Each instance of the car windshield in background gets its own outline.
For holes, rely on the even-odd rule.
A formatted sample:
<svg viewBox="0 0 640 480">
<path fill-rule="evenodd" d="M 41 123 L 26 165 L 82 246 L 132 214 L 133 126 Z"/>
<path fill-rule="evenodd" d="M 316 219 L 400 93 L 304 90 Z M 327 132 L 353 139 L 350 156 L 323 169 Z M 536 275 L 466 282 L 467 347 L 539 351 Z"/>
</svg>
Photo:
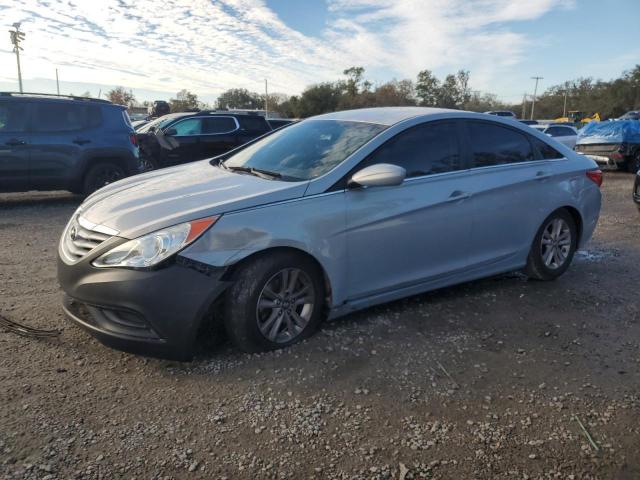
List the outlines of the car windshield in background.
<svg viewBox="0 0 640 480">
<path fill-rule="evenodd" d="M 187 114 L 172 114 L 163 116 L 150 122 L 142 127 L 137 131 L 140 133 L 145 133 L 159 128 L 163 128 L 170 123 L 179 117 Z"/>
<path fill-rule="evenodd" d="M 307 120 L 278 131 L 237 153 L 224 162 L 225 168 L 274 172 L 286 180 L 309 180 L 327 173 L 359 148 L 385 129 L 385 125 L 348 121 L 324 120 Z"/>
</svg>

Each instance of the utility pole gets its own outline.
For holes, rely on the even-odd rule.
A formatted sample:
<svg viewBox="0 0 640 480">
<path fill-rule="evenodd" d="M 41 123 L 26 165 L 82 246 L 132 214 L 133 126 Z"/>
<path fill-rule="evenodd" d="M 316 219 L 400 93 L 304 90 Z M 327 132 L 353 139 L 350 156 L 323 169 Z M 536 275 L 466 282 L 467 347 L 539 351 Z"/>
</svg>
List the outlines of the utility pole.
<svg viewBox="0 0 640 480">
<path fill-rule="evenodd" d="M 58 70 L 56 67 L 56 81 L 57 91 L 57 95 L 60 95 L 59 83 Z"/>
<path fill-rule="evenodd" d="M 544 78 L 540 76 L 535 76 L 530 78 L 535 80 L 535 85 L 534 92 L 532 100 L 531 119 L 532 121 L 534 118 L 534 113 L 535 103 L 536 99 L 538 82 Z"/>
<path fill-rule="evenodd" d="M 526 91 L 523 95 L 522 105 L 522 109 L 521 118 L 524 119 L 526 118 L 526 100 L 527 96 Z"/>
<path fill-rule="evenodd" d="M 265 119 L 268 119 L 268 82 L 266 78 L 265 81 Z"/>
<path fill-rule="evenodd" d="M 21 72 L 20 59 L 20 50 L 24 49 L 20 46 L 20 42 L 25 39 L 25 33 L 19 30 L 20 22 L 12 24 L 15 30 L 9 30 L 11 42 L 14 46 L 14 51 L 16 54 L 18 74 L 19 87 L 20 93 L 23 93 L 23 89 Z"/>
<path fill-rule="evenodd" d="M 563 118 L 566 118 L 567 97 L 568 89 L 569 88 L 565 88 L 564 97 L 563 115 Z"/>
</svg>

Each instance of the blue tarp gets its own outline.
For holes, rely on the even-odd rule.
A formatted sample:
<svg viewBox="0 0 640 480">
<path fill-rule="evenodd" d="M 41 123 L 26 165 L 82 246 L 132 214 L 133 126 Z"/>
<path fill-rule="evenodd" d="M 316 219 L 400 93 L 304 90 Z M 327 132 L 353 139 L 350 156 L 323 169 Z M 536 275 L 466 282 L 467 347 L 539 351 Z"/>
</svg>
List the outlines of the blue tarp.
<svg viewBox="0 0 640 480">
<path fill-rule="evenodd" d="M 636 143 L 640 144 L 640 120 L 617 120 L 613 121 L 591 122 L 578 131 L 577 144 L 627 143 Z"/>
</svg>

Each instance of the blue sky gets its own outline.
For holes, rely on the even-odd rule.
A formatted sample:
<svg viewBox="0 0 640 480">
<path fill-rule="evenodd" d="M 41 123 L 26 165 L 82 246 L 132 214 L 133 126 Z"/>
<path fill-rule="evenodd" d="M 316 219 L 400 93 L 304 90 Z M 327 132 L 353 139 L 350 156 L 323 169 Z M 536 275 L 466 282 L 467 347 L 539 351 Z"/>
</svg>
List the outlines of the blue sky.
<svg viewBox="0 0 640 480">
<path fill-rule="evenodd" d="M 55 92 L 55 69 L 59 68 L 62 93 L 81 93 L 88 89 L 94 96 L 118 84 L 132 89 L 140 101 L 168 98 L 183 87 L 195 92 L 205 101 L 212 101 L 223 89 L 239 87 L 262 92 L 264 77 L 269 79 L 270 91 L 296 95 L 311 83 L 339 79 L 343 69 L 356 65 L 366 67 L 368 79 L 376 84 L 395 78 L 415 78 L 417 72 L 428 67 L 441 77 L 461 69 L 471 70 L 471 88 L 497 94 L 503 101 L 516 102 L 533 90 L 532 75 L 544 76 L 539 89 L 581 76 L 610 79 L 640 63 L 640 44 L 637 40 L 640 0 L 205 0 L 4 0 L 0 0 L 0 27 L 9 27 L 18 20 L 27 34 L 22 57 L 25 90 Z M 17 90 L 15 60 L 7 37 L 0 44 L 0 90 Z"/>
</svg>

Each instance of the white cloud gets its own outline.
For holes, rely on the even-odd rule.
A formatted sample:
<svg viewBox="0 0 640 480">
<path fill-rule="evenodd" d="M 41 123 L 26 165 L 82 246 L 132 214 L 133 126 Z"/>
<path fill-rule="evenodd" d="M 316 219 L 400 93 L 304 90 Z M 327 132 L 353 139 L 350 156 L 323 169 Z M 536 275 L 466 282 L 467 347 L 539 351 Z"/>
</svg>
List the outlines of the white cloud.
<svg viewBox="0 0 640 480">
<path fill-rule="evenodd" d="M 171 91 L 187 88 L 201 94 L 214 94 L 232 86 L 260 90 L 263 78 L 269 78 L 272 90 L 296 94 L 309 84 L 334 79 L 349 65 L 362 65 L 395 75 L 412 77 L 423 68 L 471 69 L 475 85 L 488 84 L 497 72 L 518 62 L 531 39 L 509 30 L 508 22 L 534 20 L 552 9 L 572 4 L 567 0 L 403 0 L 328 0 L 329 24 L 321 39 L 307 36 L 284 24 L 263 0 L 135 0 L 22 0 L 0 0 L 0 16 L 9 25 L 15 21 L 23 21 L 23 28 L 27 33 L 23 62 L 25 78 L 52 77 L 55 67 L 60 67 L 65 79 L 86 83 L 122 85 L 150 90 Z M 0 51 L 0 80 L 13 80 L 14 59 L 8 48 Z"/>
</svg>

